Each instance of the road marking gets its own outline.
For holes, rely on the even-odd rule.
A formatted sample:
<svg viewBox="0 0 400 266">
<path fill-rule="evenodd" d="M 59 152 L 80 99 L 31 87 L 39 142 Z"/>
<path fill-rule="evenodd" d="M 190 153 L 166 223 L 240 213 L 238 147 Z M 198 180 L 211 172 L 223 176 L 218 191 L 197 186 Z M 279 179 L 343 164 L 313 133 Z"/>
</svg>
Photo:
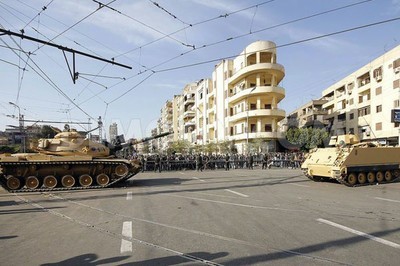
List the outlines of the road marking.
<svg viewBox="0 0 400 266">
<path fill-rule="evenodd" d="M 291 185 L 301 187 L 310 187 L 306 185 L 297 184 L 293 183 L 288 183 Z"/>
<path fill-rule="evenodd" d="M 127 192 L 127 195 L 126 200 L 132 200 L 132 192 Z"/>
<path fill-rule="evenodd" d="M 166 195 L 164 196 L 178 197 L 190 199 L 194 200 L 210 202 L 222 204 L 231 205 L 235 206 L 252 208 L 259 209 L 278 210 L 284 211 L 297 212 L 309 212 L 305 210 L 289 209 L 273 207 L 269 207 L 252 205 L 240 204 L 228 202 L 212 200 L 205 199 L 199 198 L 182 196 L 178 195 Z"/>
<path fill-rule="evenodd" d="M 390 246 L 394 248 L 400 249 L 400 245 L 396 243 L 380 238 L 374 236 L 348 227 L 329 221 L 321 218 L 320 217 L 317 221 L 330 225 L 348 232 L 367 238 L 386 245 Z"/>
<path fill-rule="evenodd" d="M 388 199 L 377 197 L 374 198 L 376 199 L 386 201 L 400 203 L 400 201 L 396 200 Z"/>
<path fill-rule="evenodd" d="M 205 182 L 205 180 L 203 180 L 197 177 L 192 177 L 192 178 L 200 181 Z"/>
<path fill-rule="evenodd" d="M 125 221 L 127 222 L 123 222 L 122 232 L 122 236 L 129 239 L 132 239 L 132 221 Z M 121 240 L 121 245 L 120 252 L 123 253 L 128 252 L 132 252 L 132 242 L 124 239 Z"/>
<path fill-rule="evenodd" d="M 240 196 L 245 197 L 249 197 L 249 196 L 235 191 L 227 189 L 224 190 Z"/>
</svg>

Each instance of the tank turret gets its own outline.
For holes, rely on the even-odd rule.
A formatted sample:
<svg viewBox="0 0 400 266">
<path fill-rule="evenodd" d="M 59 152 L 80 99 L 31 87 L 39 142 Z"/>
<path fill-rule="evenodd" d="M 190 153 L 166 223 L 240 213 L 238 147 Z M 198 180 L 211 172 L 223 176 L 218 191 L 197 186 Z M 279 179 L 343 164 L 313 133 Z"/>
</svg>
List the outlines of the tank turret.
<svg viewBox="0 0 400 266">
<path fill-rule="evenodd" d="M 53 139 L 40 139 L 30 147 L 37 153 L 4 154 L 0 155 L 0 183 L 8 190 L 13 192 L 30 191 L 65 190 L 74 189 L 107 187 L 124 181 L 137 174 L 141 168 L 141 163 L 137 160 L 129 160 L 116 158 L 113 152 L 124 147 L 162 137 L 173 133 L 169 132 L 135 141 L 131 140 L 123 144 L 114 145 L 110 148 L 109 146 L 98 143 L 84 137 L 84 135 L 66 126 L 63 132 L 57 133 Z"/>
<path fill-rule="evenodd" d="M 341 135 L 332 137 L 329 143 L 331 147 L 312 149 L 306 157 L 301 167 L 305 175 L 313 181 L 317 181 L 333 179 L 348 186 L 355 186 L 380 183 L 388 183 L 396 181 L 400 178 L 400 147 L 381 146 L 378 142 L 360 142 L 356 135 Z"/>
</svg>

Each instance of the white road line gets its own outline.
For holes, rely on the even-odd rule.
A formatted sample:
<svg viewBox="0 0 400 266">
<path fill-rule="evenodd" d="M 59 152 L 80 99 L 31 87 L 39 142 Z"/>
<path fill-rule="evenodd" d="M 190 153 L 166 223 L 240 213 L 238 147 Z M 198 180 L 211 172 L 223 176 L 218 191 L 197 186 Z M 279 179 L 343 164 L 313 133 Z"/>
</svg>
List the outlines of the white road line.
<svg viewBox="0 0 400 266">
<path fill-rule="evenodd" d="M 222 204 L 231 205 L 235 206 L 252 208 L 257 209 L 261 209 L 276 210 L 294 212 L 306 212 L 308 211 L 302 210 L 293 209 L 289 209 L 274 207 L 269 207 L 252 205 L 240 204 L 228 202 L 212 200 L 205 199 L 192 197 L 189 197 L 177 195 L 168 194 L 170 195 L 164 195 L 166 196 L 177 197 L 195 200 L 209 202 L 217 203 Z"/>
<path fill-rule="evenodd" d="M 235 191 L 227 189 L 224 190 L 240 196 L 245 197 L 249 197 L 249 196 Z"/>
<path fill-rule="evenodd" d="M 197 177 L 191 177 L 194 179 L 198 180 L 202 182 L 205 182 L 205 180 L 203 180 Z"/>
<path fill-rule="evenodd" d="M 129 239 L 132 239 L 132 221 L 125 221 L 127 222 L 123 222 L 122 232 L 122 236 Z M 132 242 L 124 239 L 122 239 L 121 242 L 121 247 L 120 252 L 123 253 L 128 252 L 132 252 Z"/>
<path fill-rule="evenodd" d="M 386 245 L 390 246 L 394 248 L 400 249 L 400 245 L 396 243 L 382 239 L 366 233 L 338 224 L 321 218 L 320 217 L 317 221 L 330 225 L 348 232 L 367 238 Z"/>
<path fill-rule="evenodd" d="M 400 203 L 400 201 L 398 200 L 387 199 L 378 197 L 375 197 L 375 199 L 386 201 Z"/>
<path fill-rule="evenodd" d="M 132 200 L 132 192 L 127 192 L 126 200 Z"/>
<path fill-rule="evenodd" d="M 288 183 L 291 185 L 301 187 L 308 187 L 310 186 L 304 185 L 293 183 Z"/>
</svg>

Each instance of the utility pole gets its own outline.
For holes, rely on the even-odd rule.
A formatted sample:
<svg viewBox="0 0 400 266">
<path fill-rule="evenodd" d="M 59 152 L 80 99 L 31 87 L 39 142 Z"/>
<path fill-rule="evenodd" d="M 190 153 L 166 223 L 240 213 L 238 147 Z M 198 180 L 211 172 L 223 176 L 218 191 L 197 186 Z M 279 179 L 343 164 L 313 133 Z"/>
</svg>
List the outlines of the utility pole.
<svg viewBox="0 0 400 266">
<path fill-rule="evenodd" d="M 21 113 L 20 107 L 16 104 L 12 102 L 9 102 L 9 104 L 14 106 L 14 107 L 18 108 L 18 114 L 19 128 L 19 132 L 21 136 L 21 146 L 20 151 L 24 153 L 25 153 L 25 140 L 24 123 L 24 117 Z"/>
<path fill-rule="evenodd" d="M 99 141 L 102 142 L 102 137 L 103 139 L 102 133 L 103 121 L 102 123 L 101 116 L 99 116 L 98 119 L 99 135 Z"/>
</svg>

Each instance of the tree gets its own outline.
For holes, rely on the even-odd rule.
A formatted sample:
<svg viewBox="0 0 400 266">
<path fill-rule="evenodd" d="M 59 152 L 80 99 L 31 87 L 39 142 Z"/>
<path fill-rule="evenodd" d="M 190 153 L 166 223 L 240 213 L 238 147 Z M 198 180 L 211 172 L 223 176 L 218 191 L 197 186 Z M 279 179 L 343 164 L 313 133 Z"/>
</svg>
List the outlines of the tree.
<svg viewBox="0 0 400 266">
<path fill-rule="evenodd" d="M 306 150 L 308 150 L 322 145 L 323 142 L 328 138 L 329 134 L 324 128 L 318 129 L 319 128 L 314 128 L 308 127 L 310 128 L 290 128 L 286 133 L 286 139 L 293 144 L 294 144 L 298 145 L 301 149 Z"/>
<path fill-rule="evenodd" d="M 231 146 L 231 141 L 223 141 L 219 143 L 219 147 L 220 153 L 225 154 L 229 152 L 230 152 L 231 148 L 230 150 Z"/>
<path fill-rule="evenodd" d="M 189 149 L 190 143 L 189 141 L 185 140 L 176 140 L 178 141 L 174 141 L 171 145 L 172 151 L 174 151 L 180 153 L 187 153 Z"/>
</svg>

